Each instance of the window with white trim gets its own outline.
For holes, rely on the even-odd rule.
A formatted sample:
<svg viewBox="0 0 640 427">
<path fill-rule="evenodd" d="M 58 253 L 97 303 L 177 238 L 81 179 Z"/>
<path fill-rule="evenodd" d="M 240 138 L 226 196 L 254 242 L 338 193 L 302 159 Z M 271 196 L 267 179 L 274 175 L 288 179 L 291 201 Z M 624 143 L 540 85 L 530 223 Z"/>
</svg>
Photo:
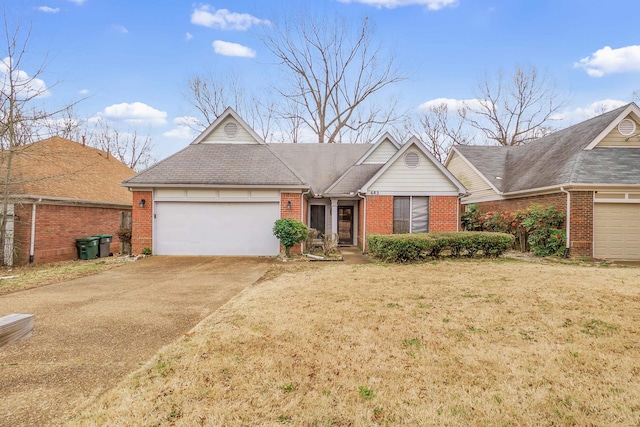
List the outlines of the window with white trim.
<svg viewBox="0 0 640 427">
<path fill-rule="evenodd" d="M 393 234 L 429 232 L 429 197 L 419 196 L 404 196 L 402 197 L 394 197 L 393 216 Z"/>
</svg>

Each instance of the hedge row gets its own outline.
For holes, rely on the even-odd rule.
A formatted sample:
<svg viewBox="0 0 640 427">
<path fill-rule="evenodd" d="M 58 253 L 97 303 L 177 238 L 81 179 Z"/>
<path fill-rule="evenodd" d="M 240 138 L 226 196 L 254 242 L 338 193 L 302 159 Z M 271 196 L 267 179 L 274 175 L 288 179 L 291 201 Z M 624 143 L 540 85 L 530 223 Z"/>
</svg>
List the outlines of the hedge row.
<svg viewBox="0 0 640 427">
<path fill-rule="evenodd" d="M 445 251 L 449 251 L 452 257 L 466 256 L 471 257 L 481 253 L 484 257 L 496 257 L 501 255 L 512 247 L 515 239 L 513 235 L 494 232 L 454 232 L 450 233 L 423 233 L 380 235 L 373 234 L 367 236 L 369 251 L 374 257 L 386 262 L 414 262 L 429 258 L 439 257 Z"/>
</svg>

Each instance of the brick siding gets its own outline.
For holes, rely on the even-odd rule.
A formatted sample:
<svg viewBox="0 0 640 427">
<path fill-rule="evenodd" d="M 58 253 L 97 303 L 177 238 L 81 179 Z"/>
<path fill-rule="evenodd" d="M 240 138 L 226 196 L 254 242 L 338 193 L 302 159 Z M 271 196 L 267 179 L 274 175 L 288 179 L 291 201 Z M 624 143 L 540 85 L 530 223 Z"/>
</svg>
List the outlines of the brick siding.
<svg viewBox="0 0 640 427">
<path fill-rule="evenodd" d="M 145 248 L 153 248 L 153 212 L 152 191 L 133 191 L 133 198 L 132 223 L 132 240 L 131 245 L 132 254 L 141 254 Z M 139 204 L 141 199 L 145 199 L 145 207 L 140 209 Z"/>
<path fill-rule="evenodd" d="M 301 193 L 281 193 L 280 218 L 290 218 L 299 221 L 302 219 L 306 224 L 306 215 L 302 216 L 303 205 L 301 205 Z M 302 244 L 296 244 L 291 249 L 291 254 L 302 254 Z M 306 206 L 308 202 L 305 200 L 302 202 L 304 205 L 306 214 Z M 291 209 L 288 208 L 288 202 L 291 202 Z M 284 247 L 281 246 L 281 252 L 284 252 Z"/>
<path fill-rule="evenodd" d="M 429 232 L 454 232 L 458 231 L 459 218 L 457 214 L 459 209 L 457 196 L 433 196 L 429 198 Z"/>
<path fill-rule="evenodd" d="M 110 248 L 111 252 L 118 253 L 120 249 L 120 243 L 116 233 L 120 226 L 120 218 L 123 208 L 111 208 L 80 206 L 73 206 L 46 204 L 37 204 L 36 209 L 36 222 L 34 248 L 34 263 L 42 263 L 78 259 L 76 239 L 97 234 L 112 234 L 113 238 Z M 31 232 L 32 204 L 15 205 L 15 214 L 17 218 L 15 223 L 14 244 L 14 265 L 29 264 Z"/>
<path fill-rule="evenodd" d="M 593 191 L 571 191 L 570 245 L 570 255 L 573 257 L 593 257 Z M 526 197 L 521 198 L 486 202 L 475 203 L 483 212 L 498 211 L 509 211 L 525 209 L 534 204 L 547 205 L 552 205 L 559 211 L 566 213 L 567 194 L 560 192 L 545 195 Z"/>
</svg>

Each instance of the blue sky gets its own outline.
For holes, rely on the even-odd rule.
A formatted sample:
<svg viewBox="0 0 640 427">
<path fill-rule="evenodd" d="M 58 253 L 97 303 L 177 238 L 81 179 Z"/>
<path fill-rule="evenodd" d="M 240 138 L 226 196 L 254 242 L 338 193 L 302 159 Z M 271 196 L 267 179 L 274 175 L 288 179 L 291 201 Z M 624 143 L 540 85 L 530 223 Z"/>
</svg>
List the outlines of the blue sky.
<svg viewBox="0 0 640 427">
<path fill-rule="evenodd" d="M 475 98 L 477 81 L 486 73 L 493 76 L 501 69 L 508 74 L 517 65 L 532 65 L 549 74 L 556 82 L 558 91 L 570 100 L 563 115 L 567 124 L 585 119 L 600 103 L 615 106 L 631 101 L 633 91 L 640 90 L 640 33 L 638 26 L 640 3 L 636 0 L 583 1 L 565 0 L 303 0 L 289 3 L 260 0 L 226 0 L 198 3 L 175 0 L 159 0 L 152 2 L 124 0 L 31 0 L 19 2 L 6 1 L 10 15 L 18 9 L 33 24 L 28 53 L 33 68 L 48 54 L 42 80 L 50 89 L 46 104 L 61 105 L 86 97 L 76 108 L 76 113 L 85 118 L 100 117 L 118 123 L 119 127 L 152 135 L 156 160 L 185 147 L 195 135 L 182 126 L 183 118 L 195 114 L 182 96 L 188 76 L 209 70 L 224 73 L 233 72 L 253 91 L 266 91 L 270 80 L 278 75 L 277 67 L 254 33 L 289 7 L 311 7 L 318 12 L 358 19 L 367 16 L 375 28 L 376 41 L 394 52 L 399 63 L 411 78 L 392 89 L 404 109 L 417 112 L 422 104 L 440 98 L 454 101 Z"/>
</svg>

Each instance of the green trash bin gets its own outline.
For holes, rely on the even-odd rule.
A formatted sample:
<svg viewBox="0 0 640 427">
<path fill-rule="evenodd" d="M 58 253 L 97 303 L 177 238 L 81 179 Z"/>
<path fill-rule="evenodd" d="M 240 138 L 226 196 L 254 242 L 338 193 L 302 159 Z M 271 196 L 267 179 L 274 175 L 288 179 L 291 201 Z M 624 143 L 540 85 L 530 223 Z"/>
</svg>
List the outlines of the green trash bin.
<svg viewBox="0 0 640 427">
<path fill-rule="evenodd" d="M 99 234 L 91 236 L 99 239 L 99 245 L 98 256 L 102 258 L 103 257 L 109 257 L 111 254 L 110 250 L 110 246 L 112 241 L 113 235 L 109 234 Z"/>
<path fill-rule="evenodd" d="M 85 260 L 95 259 L 98 254 L 98 249 L 100 238 L 91 236 L 92 237 L 85 237 L 76 239 L 76 243 L 78 251 L 78 255 L 80 259 Z"/>
</svg>

